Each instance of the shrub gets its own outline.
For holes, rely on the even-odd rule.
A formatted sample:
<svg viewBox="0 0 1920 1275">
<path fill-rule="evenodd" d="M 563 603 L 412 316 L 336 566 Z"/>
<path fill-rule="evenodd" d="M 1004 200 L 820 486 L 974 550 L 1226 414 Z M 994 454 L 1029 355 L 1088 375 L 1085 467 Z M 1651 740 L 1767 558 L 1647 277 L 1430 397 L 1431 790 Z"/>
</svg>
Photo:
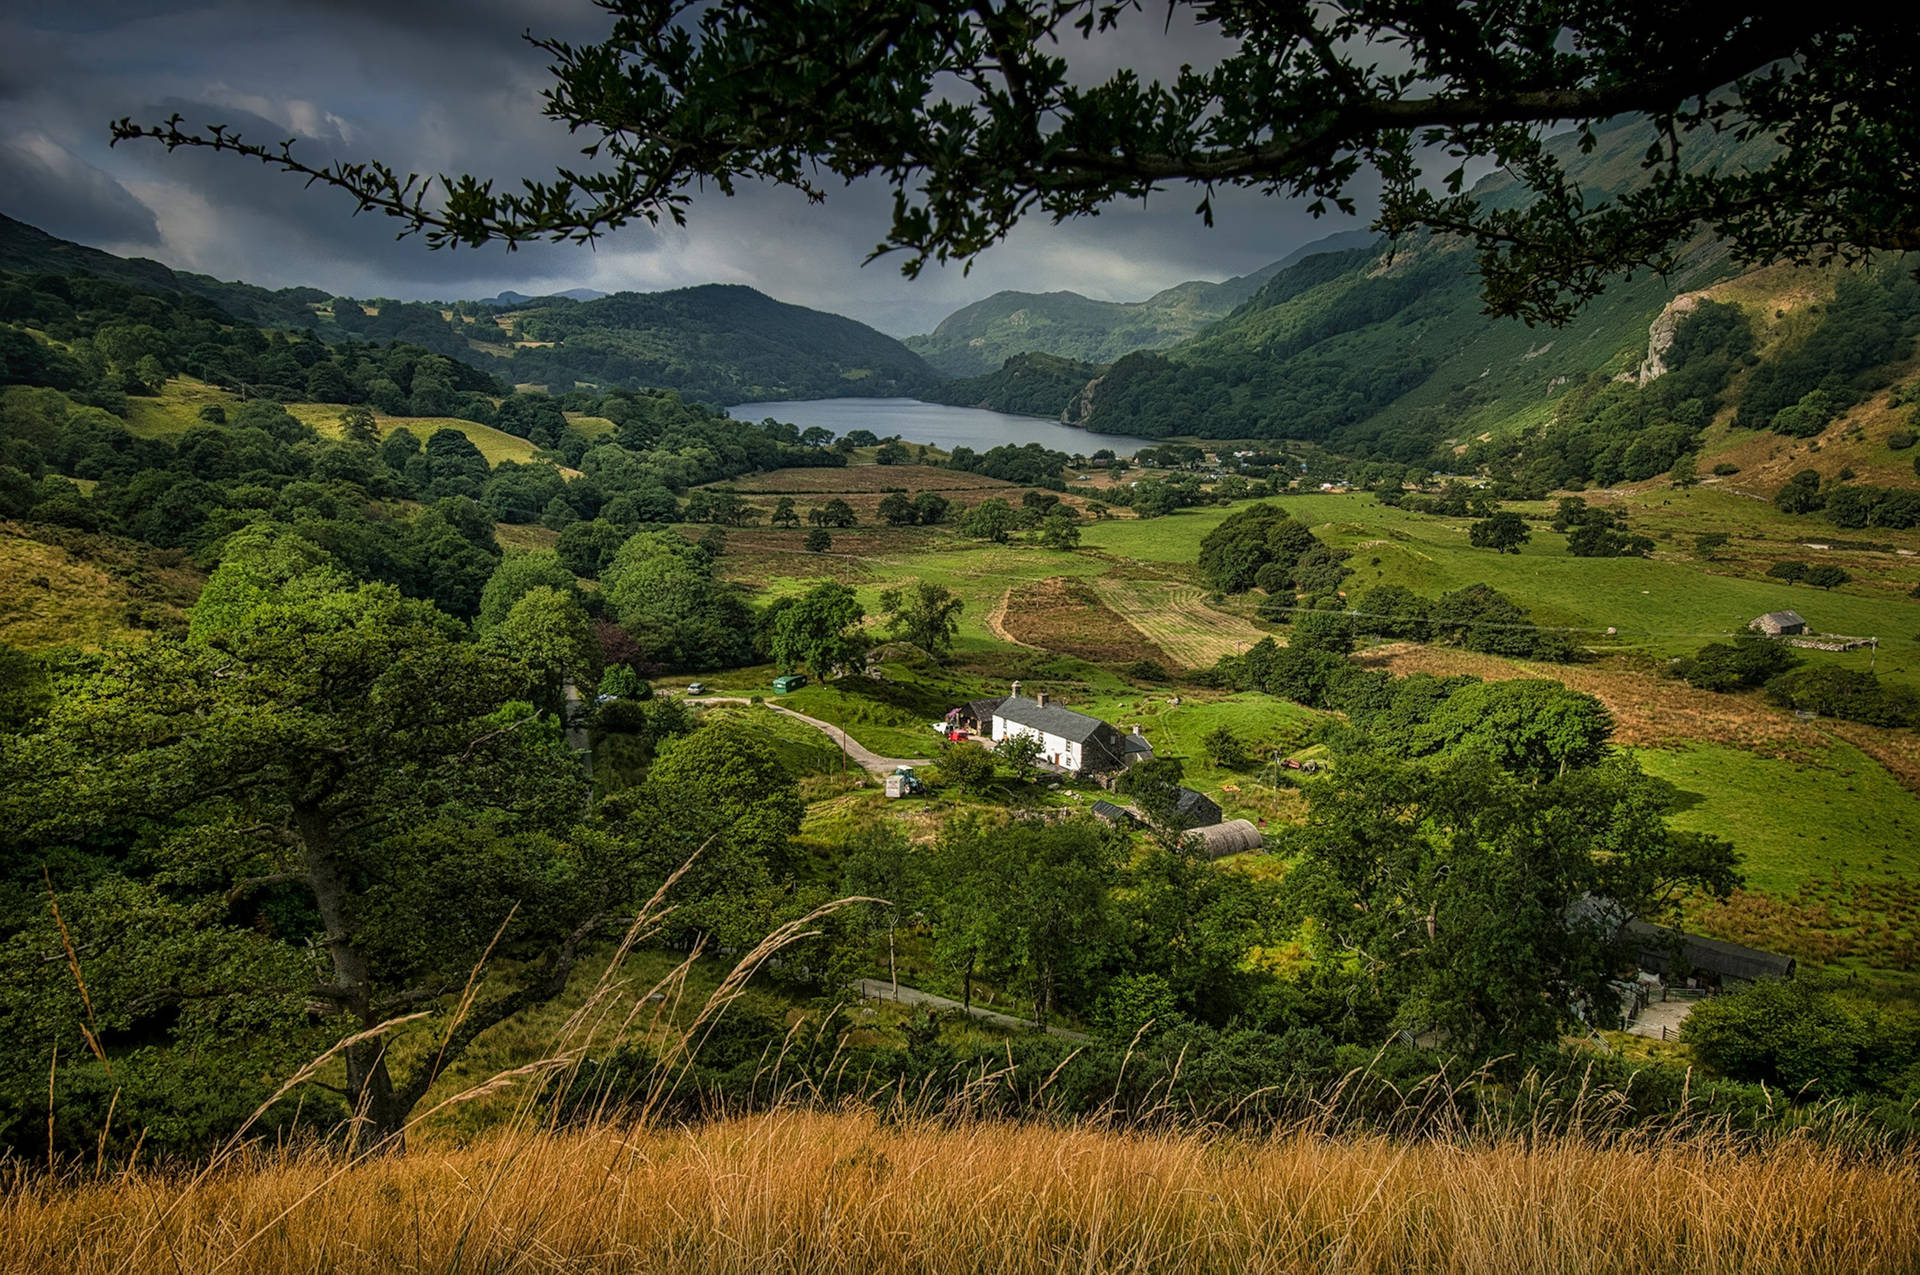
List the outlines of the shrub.
<svg viewBox="0 0 1920 1275">
<path fill-rule="evenodd" d="M 1898 430 L 1890 434 L 1887 441 L 1887 445 L 1891 450 L 1900 451 L 1912 448 L 1920 437 L 1910 430 Z"/>
<path fill-rule="evenodd" d="M 1714 465 L 1711 472 L 1717 476 L 1731 476 L 1741 472 L 1740 467 L 1730 462 L 1721 462 Z"/>
</svg>

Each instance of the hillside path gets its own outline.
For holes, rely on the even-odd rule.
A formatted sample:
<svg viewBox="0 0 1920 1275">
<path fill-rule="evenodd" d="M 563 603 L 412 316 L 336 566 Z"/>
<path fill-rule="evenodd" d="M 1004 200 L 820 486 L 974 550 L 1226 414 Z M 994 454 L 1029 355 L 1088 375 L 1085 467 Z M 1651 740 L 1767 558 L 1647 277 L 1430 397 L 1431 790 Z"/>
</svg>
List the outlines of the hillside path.
<svg viewBox="0 0 1920 1275">
<path fill-rule="evenodd" d="M 861 745 L 841 728 L 825 721 L 763 700 L 765 707 L 803 722 L 822 732 L 844 749 L 848 757 L 873 774 L 883 776 L 890 774 L 899 766 L 925 766 L 933 763 L 930 758 L 892 758 L 879 755 Z M 689 696 L 685 702 L 700 704 L 750 703 L 749 698 L 736 696 Z"/>
<path fill-rule="evenodd" d="M 963 1012 L 980 1021 L 1009 1030 L 1030 1030 L 1039 1025 L 1034 1021 L 975 1006 L 967 1007 L 960 1001 L 900 985 L 896 998 L 893 984 L 885 980 L 862 978 L 851 985 L 865 999 L 892 1000 L 905 1005 Z M 1044 1030 L 1050 1035 L 1077 1043 L 1086 1043 L 1091 1039 L 1084 1034 L 1049 1025 Z"/>
</svg>

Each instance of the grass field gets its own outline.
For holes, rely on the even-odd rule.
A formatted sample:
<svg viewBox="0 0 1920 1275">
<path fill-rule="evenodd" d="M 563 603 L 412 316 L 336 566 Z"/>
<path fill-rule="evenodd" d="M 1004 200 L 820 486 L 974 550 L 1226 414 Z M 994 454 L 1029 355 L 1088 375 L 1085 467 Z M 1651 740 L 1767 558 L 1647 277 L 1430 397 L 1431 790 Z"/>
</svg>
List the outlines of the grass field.
<svg viewBox="0 0 1920 1275">
<path fill-rule="evenodd" d="M 354 1163 L 315 1151 L 258 1153 L 206 1178 L 148 1171 L 50 1183 L 14 1176 L 0 1218 L 0 1249 L 30 1269 L 94 1272 L 362 1273 L 412 1271 L 732 1273 L 736 1272 L 1024 1275 L 1062 1271 L 1227 1271 L 1261 1275 L 1541 1272 L 1722 1275 L 1758 1270 L 1826 1275 L 1897 1275 L 1920 1261 L 1920 1171 L 1910 1159 L 1851 1157 L 1804 1142 L 1749 1148 L 1701 1136 L 1618 1142 L 1555 1136 L 1405 1142 L 1370 1134 L 1332 1139 L 1307 1126 L 1250 1138 L 1074 1125 L 902 1120 L 871 1112 L 818 1113 L 794 1109 L 682 1127 L 591 1126 L 550 1133 L 527 1127 Z"/>
<path fill-rule="evenodd" d="M 0 642 L 32 652 L 67 645 L 89 648 L 151 628 L 182 628 L 202 579 L 180 556 L 128 541 L 58 528 L 35 527 L 0 521 Z"/>
<path fill-rule="evenodd" d="M 1802 549 L 1802 538 L 1824 543 L 1843 536 L 1821 522 L 1788 519 L 1768 506 L 1728 493 L 1696 492 L 1691 498 L 1675 495 L 1657 516 L 1636 501 L 1629 513 L 1653 535 L 1686 527 L 1686 539 L 1662 546 L 1652 559 L 1577 559 L 1565 554 L 1565 538 L 1540 525 L 1521 554 L 1502 556 L 1467 543 L 1469 520 L 1437 517 L 1382 506 L 1366 495 L 1303 495 L 1279 501 L 1326 541 L 1351 552 L 1349 594 L 1380 584 L 1401 584 L 1427 597 L 1484 581 L 1528 607 L 1539 624 L 1577 629 L 1579 639 L 1599 650 L 1625 650 L 1661 657 L 1683 654 L 1737 630 L 1758 613 L 1785 608 L 1798 609 L 1818 631 L 1882 637 L 1876 669 L 1899 680 L 1920 683 L 1920 601 L 1906 596 L 1920 579 L 1920 556 Z M 1086 527 L 1082 544 L 1122 558 L 1163 565 L 1189 575 L 1202 537 L 1241 505 L 1186 511 L 1160 520 L 1109 520 Z M 1766 579 L 1765 566 L 1786 557 L 1835 562 L 1855 574 L 1855 583 L 1827 592 Z M 1691 556 L 1691 535 L 1712 530 L 1732 530 L 1741 537 L 1730 562 L 1702 563 Z M 1920 552 L 1920 532 L 1852 533 Z M 1843 654 L 1809 653 L 1811 657 L 1865 670 L 1870 656 L 1865 650 Z"/>
</svg>

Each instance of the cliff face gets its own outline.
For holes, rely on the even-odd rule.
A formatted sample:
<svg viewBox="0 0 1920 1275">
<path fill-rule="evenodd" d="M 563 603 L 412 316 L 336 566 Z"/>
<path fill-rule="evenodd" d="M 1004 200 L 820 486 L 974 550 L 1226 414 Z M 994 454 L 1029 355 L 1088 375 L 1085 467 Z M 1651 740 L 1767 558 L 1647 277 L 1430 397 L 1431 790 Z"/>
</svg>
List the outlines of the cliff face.
<svg viewBox="0 0 1920 1275">
<path fill-rule="evenodd" d="M 1671 349 L 1680 321 L 1697 308 L 1704 293 L 1683 293 L 1670 302 L 1650 324 L 1648 351 L 1638 368 L 1637 383 L 1643 386 L 1669 371 L 1664 357 Z"/>
</svg>

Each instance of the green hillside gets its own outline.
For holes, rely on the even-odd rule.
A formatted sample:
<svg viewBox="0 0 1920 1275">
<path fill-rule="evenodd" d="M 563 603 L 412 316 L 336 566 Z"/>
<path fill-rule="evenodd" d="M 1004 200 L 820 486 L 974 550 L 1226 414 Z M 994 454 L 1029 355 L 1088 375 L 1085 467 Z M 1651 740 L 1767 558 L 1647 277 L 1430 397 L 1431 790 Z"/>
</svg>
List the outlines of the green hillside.
<svg viewBox="0 0 1920 1275">
<path fill-rule="evenodd" d="M 1093 379 L 1105 373 L 1107 367 L 1042 353 L 1028 353 L 1009 357 L 1000 369 L 981 375 L 945 381 L 922 396 L 935 401 L 962 406 L 971 406 L 1009 413 L 1053 417 L 1060 416 Z"/>
<path fill-rule="evenodd" d="M 975 377 L 998 370 L 1008 358 L 1032 351 L 1089 363 L 1107 364 L 1134 351 L 1165 348 L 1191 338 L 1250 299 L 1272 277 L 1309 253 L 1356 247 L 1372 241 L 1370 232 L 1358 231 L 1333 235 L 1253 272 L 1217 283 L 1195 280 L 1172 286 L 1139 303 L 1097 301 L 1070 290 L 1043 294 L 1005 290 L 960 309 L 941 322 L 931 334 L 908 338 L 906 344 L 942 373 L 959 378 Z"/>
<path fill-rule="evenodd" d="M 507 357 L 480 360 L 512 383 L 544 384 L 558 394 L 582 384 L 609 387 L 658 387 L 723 405 L 767 399 L 915 395 L 941 379 L 921 358 L 892 338 L 851 319 L 780 302 L 744 285 L 708 285 L 659 293 L 622 293 L 585 303 L 553 297 L 503 315 L 512 343 Z"/>
<path fill-rule="evenodd" d="M 327 293 L 311 288 L 268 289 L 243 283 L 221 281 L 204 275 L 175 271 L 158 262 L 143 258 L 124 258 L 55 237 L 26 224 L 0 214 L 0 270 L 19 274 L 90 275 L 142 289 L 185 293 L 211 300 L 231 316 L 262 325 L 310 326 L 315 318 L 311 306 L 326 301 Z"/>
</svg>

